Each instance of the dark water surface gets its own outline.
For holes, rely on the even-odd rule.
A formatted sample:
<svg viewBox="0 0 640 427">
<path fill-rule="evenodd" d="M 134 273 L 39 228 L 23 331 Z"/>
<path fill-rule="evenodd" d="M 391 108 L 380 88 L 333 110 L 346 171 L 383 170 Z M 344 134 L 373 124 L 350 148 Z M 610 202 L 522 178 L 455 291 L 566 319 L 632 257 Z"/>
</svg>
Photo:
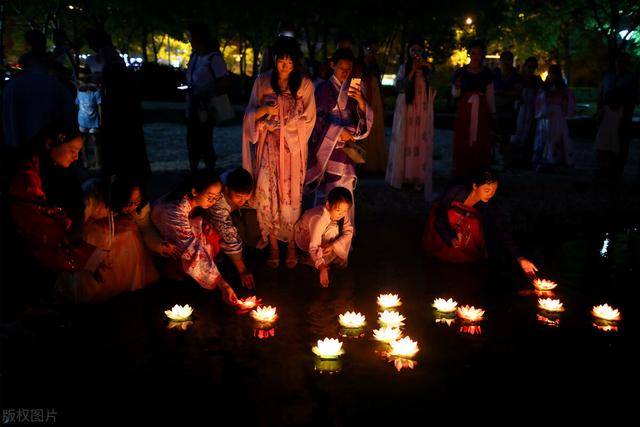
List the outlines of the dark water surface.
<svg viewBox="0 0 640 427">
<path fill-rule="evenodd" d="M 637 286 L 640 251 L 640 231 L 632 227 L 610 230 L 607 256 L 600 255 L 606 231 L 591 230 L 550 238 L 532 248 L 543 268 L 541 274 L 560 282 L 556 294 L 567 310 L 547 325 L 540 320 L 531 285 L 513 265 L 497 261 L 483 266 L 444 265 L 422 258 L 415 233 L 423 219 L 417 216 L 401 218 L 369 218 L 362 228 L 373 231 L 358 234 L 348 269 L 332 271 L 330 288 L 320 288 L 316 273 L 306 266 L 274 271 L 257 266 L 255 292 L 239 291 L 240 296 L 257 294 L 265 304 L 277 306 L 279 317 L 272 330 L 258 331 L 252 318 L 220 303 L 218 292 L 205 291 L 190 283 L 162 283 L 102 305 L 64 310 L 62 315 L 24 320 L 31 332 L 3 339 L 2 408 L 56 408 L 58 424 L 115 425 L 170 423 L 177 425 L 378 425 L 418 419 L 438 419 L 448 412 L 455 418 L 497 419 L 515 411 L 523 420 L 537 417 L 543 409 L 574 413 L 621 414 L 629 410 L 633 392 L 622 391 L 634 386 L 638 368 L 631 343 L 636 340 L 630 286 Z M 371 339 L 377 316 L 376 296 L 382 292 L 398 292 L 404 304 L 398 310 L 407 318 L 404 332 L 419 343 L 420 350 L 413 363 L 398 367 L 382 355 L 383 346 Z M 337 363 L 322 364 L 310 350 L 318 338 L 339 336 L 338 314 L 351 310 L 361 311 L 368 318 L 363 338 L 342 338 L 346 352 Z M 438 323 L 431 302 L 441 296 L 486 309 L 486 317 L 475 330 L 455 319 L 454 324 Z M 594 328 L 590 308 L 605 301 L 621 309 L 623 316 L 618 332 L 605 332 Z M 169 327 L 163 311 L 178 303 L 194 307 L 193 323 L 184 330 Z"/>
</svg>

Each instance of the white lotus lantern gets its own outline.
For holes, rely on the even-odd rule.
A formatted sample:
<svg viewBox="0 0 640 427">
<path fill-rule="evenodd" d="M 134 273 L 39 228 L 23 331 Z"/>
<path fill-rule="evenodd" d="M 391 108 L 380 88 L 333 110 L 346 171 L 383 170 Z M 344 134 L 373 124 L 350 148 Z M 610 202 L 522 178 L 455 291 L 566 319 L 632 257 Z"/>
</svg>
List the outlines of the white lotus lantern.
<svg viewBox="0 0 640 427">
<path fill-rule="evenodd" d="M 340 325 L 346 328 L 362 328 L 365 324 L 365 316 L 360 313 L 352 312 L 348 312 L 339 315 L 339 321 Z"/>
<path fill-rule="evenodd" d="M 379 313 L 378 321 L 384 326 L 397 328 L 405 324 L 404 323 L 405 317 L 402 315 L 394 311 L 385 310 L 383 313 Z"/>
<path fill-rule="evenodd" d="M 474 306 L 465 305 L 457 308 L 457 313 L 460 318 L 473 322 L 482 320 L 484 315 L 485 311 L 479 308 L 475 308 Z"/>
<path fill-rule="evenodd" d="M 538 298 L 538 307 L 546 311 L 553 312 L 560 312 L 564 311 L 563 303 L 561 303 L 559 299 L 545 298 Z"/>
<path fill-rule="evenodd" d="M 444 313 L 448 313 L 456 311 L 456 306 L 457 308 L 458 303 L 451 298 L 446 300 L 442 298 L 436 298 L 433 303 L 433 307 L 435 307 L 437 311 L 443 312 Z"/>
<path fill-rule="evenodd" d="M 179 322 L 188 320 L 193 312 L 192 307 L 187 304 L 183 306 L 176 304 L 169 310 L 165 310 L 164 312 L 167 317 L 173 321 Z"/>
<path fill-rule="evenodd" d="M 402 332 L 399 328 L 387 327 L 381 327 L 383 328 L 373 330 L 374 339 L 383 342 L 389 342 L 397 340 L 402 336 Z"/>
<path fill-rule="evenodd" d="M 388 354 L 394 356 L 398 356 L 402 357 L 409 358 L 413 357 L 419 350 L 418 346 L 416 341 L 411 340 L 409 336 L 407 336 L 399 340 L 389 342 L 391 348 Z"/>
<path fill-rule="evenodd" d="M 317 341 L 317 345 L 312 348 L 313 353 L 321 358 L 326 359 L 333 359 L 337 358 L 345 352 L 342 348 L 342 343 L 337 339 L 329 338 L 325 338 L 325 339 Z"/>
<path fill-rule="evenodd" d="M 274 322 L 277 318 L 276 307 L 268 306 L 262 306 L 252 310 L 251 315 L 254 319 L 260 322 L 267 323 Z"/>
<path fill-rule="evenodd" d="M 594 306 L 591 312 L 593 316 L 597 317 L 597 318 L 609 321 L 618 321 L 622 318 L 619 310 L 612 307 L 607 304 L 601 304 L 603 305 Z"/>
<path fill-rule="evenodd" d="M 243 310 L 250 310 L 254 308 L 261 303 L 261 300 L 256 298 L 256 296 L 252 296 L 242 299 L 238 299 L 237 305 Z"/>
<path fill-rule="evenodd" d="M 557 287 L 557 283 L 550 280 L 536 278 L 533 283 L 535 288 L 538 290 L 543 291 L 548 291 L 553 289 Z"/>
<path fill-rule="evenodd" d="M 402 305 L 401 301 L 397 294 L 382 294 L 377 297 L 377 302 L 380 307 L 384 309 L 393 308 Z"/>
</svg>

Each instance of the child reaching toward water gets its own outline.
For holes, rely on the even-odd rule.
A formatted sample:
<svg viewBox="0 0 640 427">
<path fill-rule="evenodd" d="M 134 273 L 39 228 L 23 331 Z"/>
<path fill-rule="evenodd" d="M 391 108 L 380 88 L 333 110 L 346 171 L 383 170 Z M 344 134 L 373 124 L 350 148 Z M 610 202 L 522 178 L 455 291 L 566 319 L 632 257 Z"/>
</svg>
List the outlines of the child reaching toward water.
<svg viewBox="0 0 640 427">
<path fill-rule="evenodd" d="M 353 204 L 353 199 L 349 190 L 344 187 L 335 187 L 329 192 L 326 203 L 306 211 L 296 224 L 295 229 L 295 240 L 298 247 L 307 254 L 302 258 L 308 263 L 320 271 L 320 282 L 323 287 L 328 287 L 329 283 L 328 269 L 331 264 L 342 267 L 346 266 L 354 229 L 348 214 Z"/>
</svg>

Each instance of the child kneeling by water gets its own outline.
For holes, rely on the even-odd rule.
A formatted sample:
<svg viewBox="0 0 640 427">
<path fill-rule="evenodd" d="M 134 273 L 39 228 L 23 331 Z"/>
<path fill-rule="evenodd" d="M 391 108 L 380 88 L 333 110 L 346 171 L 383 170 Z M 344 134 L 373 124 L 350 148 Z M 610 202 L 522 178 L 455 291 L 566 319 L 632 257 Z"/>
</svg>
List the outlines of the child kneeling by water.
<svg viewBox="0 0 640 427">
<path fill-rule="evenodd" d="M 304 262 L 319 270 L 321 285 L 326 288 L 329 284 L 328 268 L 331 264 L 342 267 L 346 266 L 354 229 L 348 214 L 353 202 L 352 193 L 345 187 L 335 187 L 330 191 L 324 204 L 306 211 L 295 225 L 295 238 L 297 246 L 306 253 L 303 257 Z"/>
</svg>

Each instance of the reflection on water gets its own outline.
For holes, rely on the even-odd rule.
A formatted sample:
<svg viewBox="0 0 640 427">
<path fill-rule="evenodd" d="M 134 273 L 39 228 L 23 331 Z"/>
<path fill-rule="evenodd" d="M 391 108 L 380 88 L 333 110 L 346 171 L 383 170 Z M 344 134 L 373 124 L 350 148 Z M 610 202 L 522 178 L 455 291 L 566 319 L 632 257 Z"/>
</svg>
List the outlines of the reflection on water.
<svg viewBox="0 0 640 427">
<path fill-rule="evenodd" d="M 321 374 L 333 374 L 342 371 L 342 361 L 339 359 L 323 359 L 316 356 L 315 361 L 314 370 Z"/>
<path fill-rule="evenodd" d="M 356 328 L 346 328 L 342 327 L 339 331 L 339 335 L 342 337 L 355 339 L 364 337 L 365 335 L 365 331 L 364 327 Z"/>
<path fill-rule="evenodd" d="M 270 327 L 272 328 L 264 329 L 258 328 L 254 328 L 253 333 L 254 337 L 261 339 L 267 339 L 275 336 L 275 327 Z"/>
<path fill-rule="evenodd" d="M 551 314 L 544 312 L 537 314 L 537 320 L 542 324 L 549 327 L 556 328 L 560 326 L 560 316 Z"/>
<path fill-rule="evenodd" d="M 185 331 L 191 326 L 194 322 L 190 320 L 182 321 L 178 321 L 170 320 L 167 325 L 167 329 L 173 329 Z"/>
<path fill-rule="evenodd" d="M 442 324 L 448 326 L 446 327 L 450 327 L 455 324 L 456 319 L 455 315 L 456 316 L 455 312 L 451 313 L 444 313 L 436 311 L 435 314 L 435 323 L 438 324 Z"/>
<path fill-rule="evenodd" d="M 414 369 L 418 364 L 418 362 L 414 360 L 406 358 L 396 356 L 388 355 L 388 361 L 393 364 L 397 371 L 399 372 L 405 369 Z"/>
<path fill-rule="evenodd" d="M 465 325 L 461 325 L 459 329 L 459 333 L 463 334 L 474 335 L 481 335 L 482 333 L 482 329 L 481 325 L 471 324 L 463 324 Z"/>
<path fill-rule="evenodd" d="M 602 319 L 597 319 L 593 321 L 592 326 L 596 329 L 600 331 L 607 332 L 618 332 L 619 328 L 619 325 L 617 321 L 610 321 Z"/>
</svg>

